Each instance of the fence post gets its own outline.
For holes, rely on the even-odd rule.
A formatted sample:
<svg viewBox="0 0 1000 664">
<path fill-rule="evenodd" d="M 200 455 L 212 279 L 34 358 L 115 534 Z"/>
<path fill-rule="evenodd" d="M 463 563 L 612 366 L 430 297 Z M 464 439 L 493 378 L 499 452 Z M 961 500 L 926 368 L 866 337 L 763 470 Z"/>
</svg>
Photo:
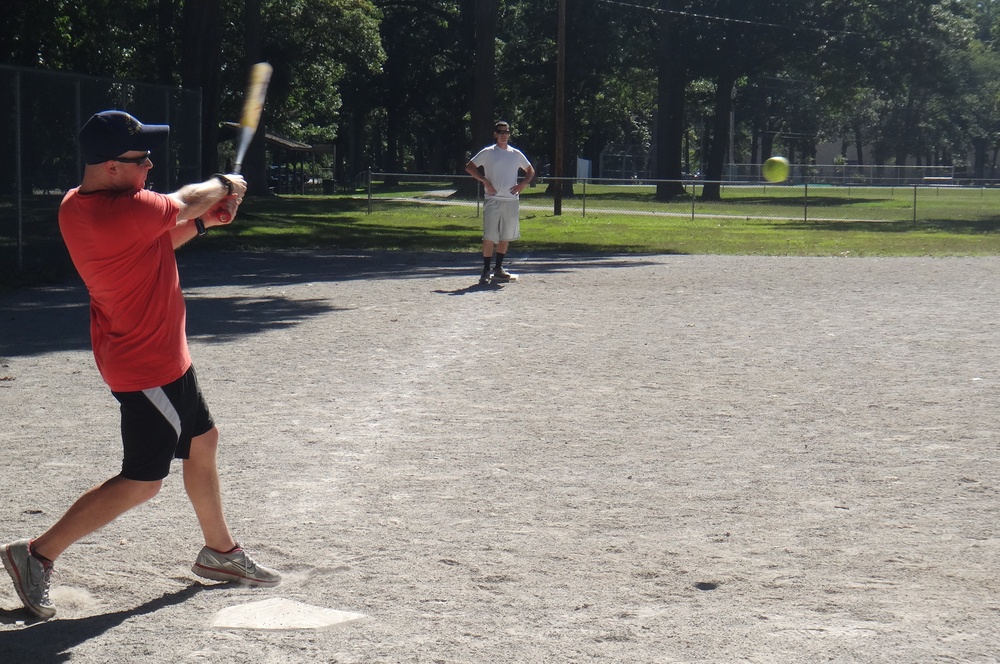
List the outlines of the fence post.
<svg viewBox="0 0 1000 664">
<path fill-rule="evenodd" d="M 913 186 L 913 226 L 916 227 L 917 223 L 917 186 L 915 183 Z"/>
<path fill-rule="evenodd" d="M 23 270 L 23 198 L 22 167 L 21 104 L 21 74 L 18 70 L 14 76 L 14 96 L 15 170 L 16 201 L 17 213 L 17 265 L 16 270 L 19 275 Z"/>
<path fill-rule="evenodd" d="M 808 222 L 808 183 L 804 183 L 804 222 Z"/>
<path fill-rule="evenodd" d="M 172 124 L 170 115 L 171 103 L 171 91 L 165 88 L 164 93 L 164 108 L 165 124 L 169 125 Z M 166 187 L 164 191 L 170 192 L 174 190 L 172 183 L 172 176 L 174 173 L 174 163 L 168 163 L 168 167 L 165 169 Z M 167 146 L 167 155 L 170 155 L 170 139 L 168 133 Z M 169 156 L 166 158 L 169 160 Z"/>
<path fill-rule="evenodd" d="M 586 216 L 586 187 L 587 179 L 582 180 L 582 215 L 584 219 Z"/>
<path fill-rule="evenodd" d="M 695 219 L 695 210 L 697 191 L 697 183 L 693 181 L 692 185 L 691 206 L 691 217 L 692 223 Z"/>
<path fill-rule="evenodd" d="M 366 172 L 367 184 L 367 214 L 372 214 L 372 171 L 370 167 Z"/>
</svg>

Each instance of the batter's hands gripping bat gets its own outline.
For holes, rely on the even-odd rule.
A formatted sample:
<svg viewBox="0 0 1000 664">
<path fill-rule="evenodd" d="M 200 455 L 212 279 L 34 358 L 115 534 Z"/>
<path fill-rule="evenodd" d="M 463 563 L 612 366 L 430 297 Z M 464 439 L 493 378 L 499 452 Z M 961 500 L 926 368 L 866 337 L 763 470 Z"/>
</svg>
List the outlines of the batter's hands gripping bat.
<svg viewBox="0 0 1000 664">
<path fill-rule="evenodd" d="M 267 89 L 273 69 L 271 65 L 265 62 L 254 64 L 251 70 L 249 84 L 245 95 L 241 121 L 241 133 L 233 173 L 240 173 L 244 156 L 258 128 L 264 104 Z"/>
</svg>

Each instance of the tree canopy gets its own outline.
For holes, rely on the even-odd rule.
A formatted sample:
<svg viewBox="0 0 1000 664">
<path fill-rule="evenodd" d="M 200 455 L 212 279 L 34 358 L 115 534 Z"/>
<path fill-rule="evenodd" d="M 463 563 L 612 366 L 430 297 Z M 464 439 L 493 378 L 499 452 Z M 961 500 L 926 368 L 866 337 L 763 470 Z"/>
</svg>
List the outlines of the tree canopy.
<svg viewBox="0 0 1000 664">
<path fill-rule="evenodd" d="M 780 151 L 800 163 L 816 159 L 818 145 L 839 140 L 843 158 L 885 164 L 949 164 L 980 178 L 994 178 L 1000 125 L 1000 0 L 566 0 L 565 164 L 580 156 L 600 164 L 602 156 L 623 147 L 650 156 L 648 175 L 666 179 L 700 169 L 709 180 L 720 179 L 728 164 L 755 164 Z M 264 122 L 271 132 L 303 142 L 337 144 L 336 176 L 349 179 L 368 167 L 393 172 L 461 173 L 467 156 L 490 140 L 489 127 L 499 117 L 513 123 L 514 140 L 543 172 L 554 158 L 557 0 L 135 0 L 127 6 L 105 0 L 8 0 L 0 30 L 0 63 L 201 88 L 207 159 L 211 160 L 220 122 L 237 119 L 249 60 L 259 56 L 275 66 Z"/>
</svg>

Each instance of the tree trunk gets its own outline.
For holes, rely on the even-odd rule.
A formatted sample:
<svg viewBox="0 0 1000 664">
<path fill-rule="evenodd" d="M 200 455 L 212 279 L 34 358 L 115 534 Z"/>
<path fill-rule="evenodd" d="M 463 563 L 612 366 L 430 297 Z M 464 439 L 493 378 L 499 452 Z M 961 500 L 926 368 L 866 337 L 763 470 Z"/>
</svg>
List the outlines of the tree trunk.
<svg viewBox="0 0 1000 664">
<path fill-rule="evenodd" d="M 156 32 L 155 75 L 157 82 L 167 85 L 174 84 L 173 75 L 176 63 L 173 54 L 173 47 L 176 37 L 175 15 L 177 17 L 177 0 L 160 0 L 156 5 L 156 22 L 157 28 Z"/>
<path fill-rule="evenodd" d="M 988 145 L 986 137 L 978 137 L 973 140 L 974 150 L 974 160 L 973 177 L 980 180 L 985 178 Z"/>
<path fill-rule="evenodd" d="M 498 118 L 495 118 L 496 37 L 497 9 L 496 0 L 468 0 L 463 7 L 467 12 L 472 4 L 475 45 L 474 49 L 475 59 L 473 66 L 471 119 L 472 139 L 472 155 L 493 142 L 493 127 Z M 467 177 L 459 179 L 456 195 L 464 197 L 473 197 L 477 195 L 479 183 Z M 463 173 L 467 159 L 461 163 L 461 173 Z"/>
<path fill-rule="evenodd" d="M 493 142 L 493 125 L 499 118 L 495 118 L 496 34 L 497 11 L 496 0 L 475 0 L 475 60 L 473 68 L 474 75 L 471 116 L 473 147 L 475 151 Z"/>
<path fill-rule="evenodd" d="M 391 102 L 386 105 L 385 152 L 385 158 L 381 165 L 381 170 L 390 174 L 397 174 L 402 172 L 402 162 L 400 156 L 399 125 L 402 121 L 401 110 L 396 103 Z M 386 176 L 386 184 L 392 186 L 399 184 L 399 175 Z"/>
<path fill-rule="evenodd" d="M 221 15 L 220 0 L 203 0 L 199 2 L 185 2 L 183 6 L 183 37 L 181 70 L 182 86 L 201 90 L 201 173 L 182 174 L 182 180 L 206 179 L 210 173 L 218 171 L 218 150 L 221 90 L 220 77 L 221 65 Z"/>
<path fill-rule="evenodd" d="M 760 158 L 760 162 L 761 164 L 769 158 L 774 155 L 774 147 L 776 132 L 772 129 L 772 125 L 770 119 L 768 119 L 765 124 L 763 133 L 761 137 Z"/>
<path fill-rule="evenodd" d="M 248 195 L 269 195 L 267 167 L 265 151 L 266 112 L 262 114 L 258 129 L 250 145 L 244 161 L 242 173 L 248 184 Z M 261 0 L 245 0 L 244 8 L 246 61 L 245 80 L 249 80 L 249 73 L 253 65 L 262 60 L 261 11 Z"/>
<path fill-rule="evenodd" d="M 680 182 L 682 175 L 682 158 L 685 132 L 684 115 L 685 107 L 686 69 L 676 47 L 675 25 L 671 11 L 674 0 L 660 0 L 660 6 L 662 11 L 657 48 L 658 79 L 657 84 L 656 159 L 654 170 L 656 180 L 668 180 L 672 182 L 658 182 L 656 188 L 656 200 L 668 201 L 685 193 L 684 185 Z"/>
<path fill-rule="evenodd" d="M 857 156 L 857 162 L 858 166 L 864 166 L 865 159 L 864 156 L 864 136 L 859 122 L 854 127 L 855 140 Z"/>
<path fill-rule="evenodd" d="M 730 72 L 721 72 L 718 78 L 715 96 L 713 128 L 706 171 L 706 181 L 702 191 L 702 198 L 706 200 L 721 200 L 721 181 L 728 148 L 730 111 L 732 107 L 732 95 L 736 77 Z"/>
</svg>

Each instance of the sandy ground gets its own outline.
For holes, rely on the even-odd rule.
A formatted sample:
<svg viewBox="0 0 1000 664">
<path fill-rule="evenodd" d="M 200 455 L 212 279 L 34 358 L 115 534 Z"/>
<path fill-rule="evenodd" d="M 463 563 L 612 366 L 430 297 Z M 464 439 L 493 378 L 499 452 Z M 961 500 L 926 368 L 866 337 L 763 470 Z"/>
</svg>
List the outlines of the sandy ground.
<svg viewBox="0 0 1000 664">
<path fill-rule="evenodd" d="M 628 257 L 515 256 L 520 283 L 479 288 L 476 256 L 302 253 L 238 255 L 190 252 L 181 256 L 193 356 L 224 441 L 221 462 L 230 525 L 260 560 L 284 571 L 283 585 L 269 590 L 200 584 L 188 569 L 202 543 L 177 471 L 157 498 L 73 547 L 59 560 L 52 595 L 60 613 L 47 624 L 30 621 L 6 580 L 0 576 L 0 662 L 214 662 L 463 663 L 476 662 L 999 662 L 1000 652 L 998 365 L 996 320 L 1000 309 L 1000 259 L 862 259 L 652 256 Z M 118 472 L 117 406 L 95 371 L 88 343 L 85 292 L 72 283 L 0 296 L 1 540 L 35 535 L 54 521 L 80 492 Z M 216 612 L 271 597 L 367 615 L 368 619 L 325 630 L 213 629 Z"/>
</svg>

